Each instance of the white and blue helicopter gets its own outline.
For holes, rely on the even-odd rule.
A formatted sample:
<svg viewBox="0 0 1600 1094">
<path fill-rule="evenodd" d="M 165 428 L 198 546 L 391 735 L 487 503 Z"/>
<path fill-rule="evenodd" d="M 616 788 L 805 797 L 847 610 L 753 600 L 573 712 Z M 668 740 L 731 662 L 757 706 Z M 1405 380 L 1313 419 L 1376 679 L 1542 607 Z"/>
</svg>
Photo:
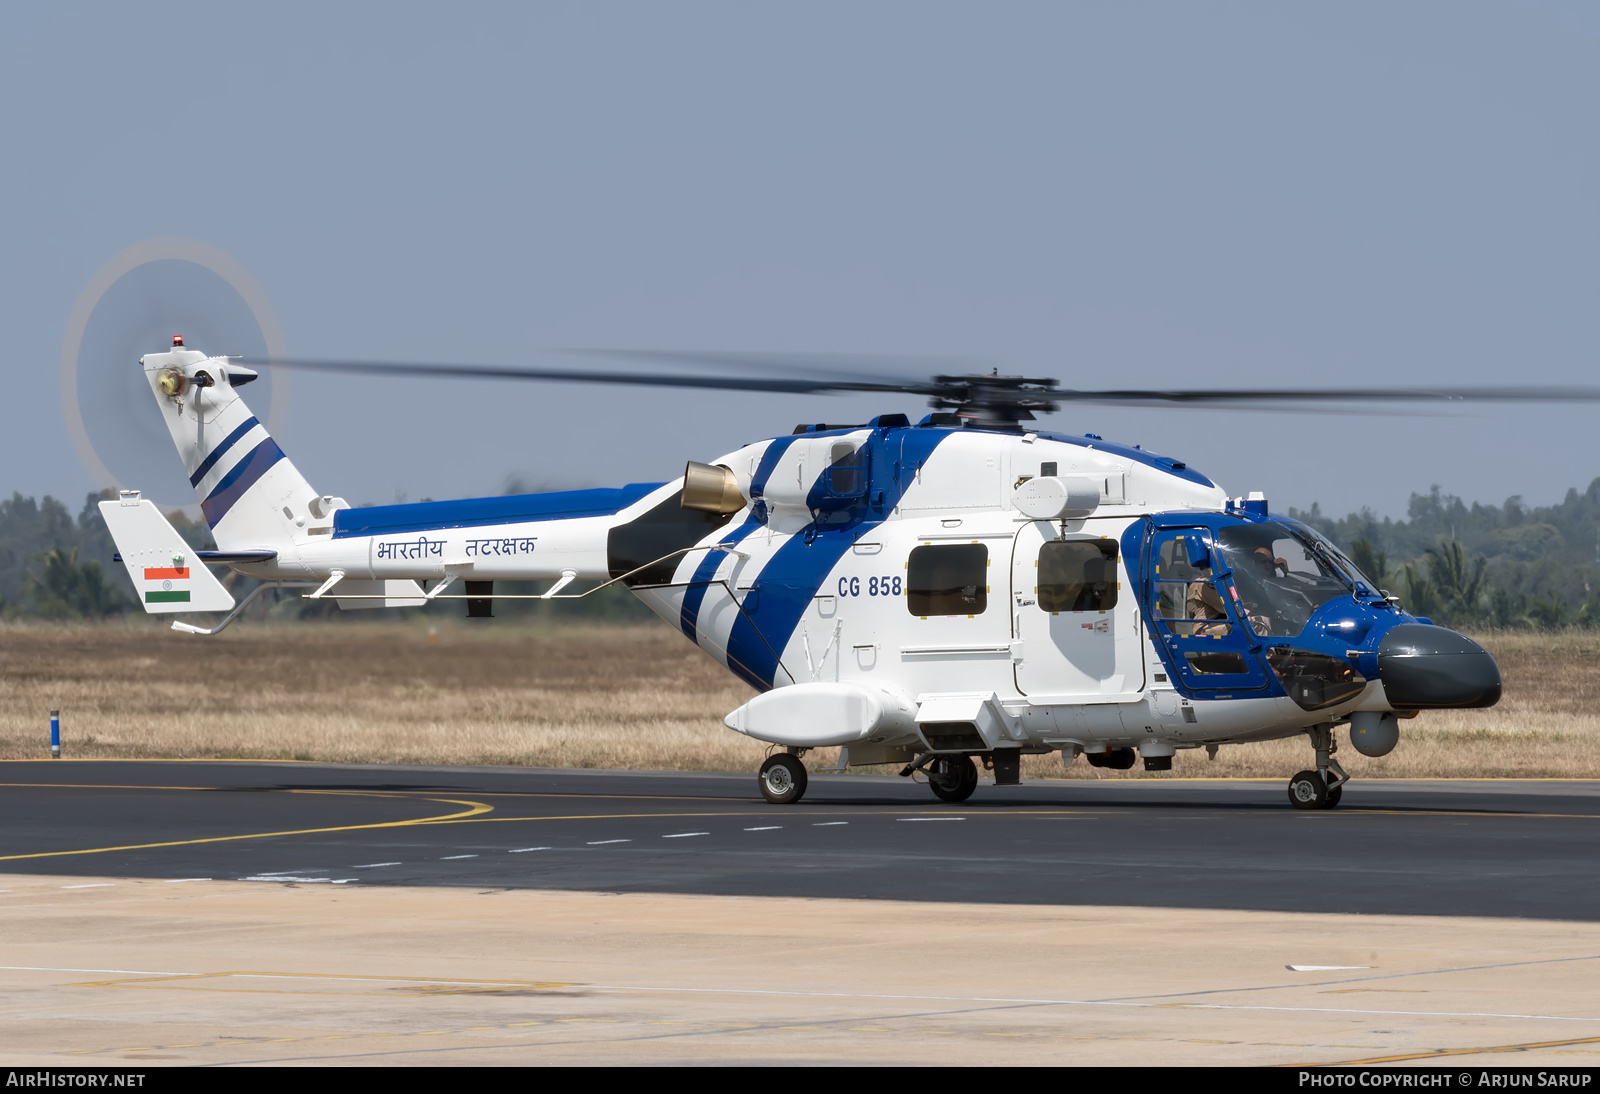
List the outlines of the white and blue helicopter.
<svg viewBox="0 0 1600 1094">
<path fill-rule="evenodd" d="M 1178 750 L 1307 735 L 1315 761 L 1289 781 L 1288 800 L 1302 810 L 1337 806 L 1349 777 L 1335 757 L 1339 729 L 1362 755 L 1383 756 L 1398 744 L 1400 721 L 1427 709 L 1490 707 L 1501 697 L 1502 677 L 1492 657 L 1469 637 L 1414 617 L 1313 528 L 1273 513 L 1260 493 L 1235 498 L 1184 462 L 1100 439 L 1036 431 L 1027 424 L 1059 403 L 1259 405 L 1276 401 L 1507 399 L 1507 391 L 1061 391 L 1051 379 L 969 375 L 928 380 L 753 378 L 208 357 L 175 339 L 171 349 L 139 359 L 218 547 L 193 551 L 149 500 L 132 490 L 100 507 L 147 612 L 230 612 L 211 629 L 174 621 L 177 630 L 215 635 L 244 609 L 206 567 L 222 563 L 271 587 L 297 586 L 348 609 L 466 599 L 469 615 L 490 615 L 495 582 L 549 580 L 548 600 L 576 581 L 619 583 L 760 694 L 725 717 L 729 729 L 775 746 L 757 775 L 767 801 L 792 804 L 806 793 L 808 750 L 838 747 L 838 765 L 894 765 L 905 777 L 921 772 L 938 799 L 959 803 L 977 789 L 980 761 L 998 786 L 1017 784 L 1021 755 L 1055 753 L 1102 768 L 1168 771 Z M 255 363 L 392 374 L 589 381 L 782 392 L 881 391 L 929 396 L 936 411 L 916 422 L 887 413 L 860 425 L 809 425 L 688 467 L 671 481 L 596 489 L 359 508 L 312 488 L 239 396 Z M 1522 399 L 1596 398 L 1591 388 L 1513 393 Z"/>
</svg>

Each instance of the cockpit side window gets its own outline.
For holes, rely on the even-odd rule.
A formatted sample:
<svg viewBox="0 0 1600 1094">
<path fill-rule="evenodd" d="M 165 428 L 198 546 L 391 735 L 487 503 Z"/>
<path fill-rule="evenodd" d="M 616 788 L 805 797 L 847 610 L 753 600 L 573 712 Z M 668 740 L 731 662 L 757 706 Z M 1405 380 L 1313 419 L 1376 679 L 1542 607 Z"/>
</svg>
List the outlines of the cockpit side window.
<svg viewBox="0 0 1600 1094">
<path fill-rule="evenodd" d="M 1301 632 L 1319 606 L 1351 591 L 1349 579 L 1283 524 L 1266 523 L 1226 527 L 1218 533 L 1219 548 L 1231 572 L 1241 611 L 1254 633 L 1265 636 L 1294 636 Z"/>
<path fill-rule="evenodd" d="M 1232 633 L 1232 627 L 1224 600 L 1209 570 L 1196 567 L 1190 560 L 1188 547 L 1184 538 L 1173 538 L 1162 543 L 1157 556 L 1155 577 L 1156 592 L 1154 614 L 1171 632 L 1184 636 L 1222 637 Z M 1197 536 L 1205 535 L 1198 529 L 1190 534 Z"/>
</svg>

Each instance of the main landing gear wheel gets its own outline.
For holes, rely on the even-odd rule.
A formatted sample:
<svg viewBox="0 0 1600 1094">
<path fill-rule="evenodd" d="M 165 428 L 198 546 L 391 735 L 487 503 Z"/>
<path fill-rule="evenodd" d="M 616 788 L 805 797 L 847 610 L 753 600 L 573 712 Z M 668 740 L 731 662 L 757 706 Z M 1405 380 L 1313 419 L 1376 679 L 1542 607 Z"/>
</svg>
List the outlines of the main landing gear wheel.
<svg viewBox="0 0 1600 1094">
<path fill-rule="evenodd" d="M 1330 809 L 1335 808 L 1342 797 L 1343 783 L 1328 790 L 1326 802 L 1324 807 Z"/>
<path fill-rule="evenodd" d="M 798 802 L 806 791 L 808 778 L 806 768 L 798 758 L 785 752 L 768 757 L 759 770 L 758 783 L 762 794 L 769 803 L 782 805 Z"/>
<path fill-rule="evenodd" d="M 938 798 L 949 803 L 958 803 L 967 799 L 975 791 L 978 781 L 978 774 L 976 766 L 970 757 L 963 755 L 937 759 L 930 765 L 928 773 L 930 787 Z"/>
<path fill-rule="evenodd" d="M 1299 773 L 1292 778 L 1288 787 L 1289 800 L 1298 809 L 1321 809 L 1330 807 L 1330 794 L 1322 777 L 1317 771 L 1307 770 Z"/>
</svg>

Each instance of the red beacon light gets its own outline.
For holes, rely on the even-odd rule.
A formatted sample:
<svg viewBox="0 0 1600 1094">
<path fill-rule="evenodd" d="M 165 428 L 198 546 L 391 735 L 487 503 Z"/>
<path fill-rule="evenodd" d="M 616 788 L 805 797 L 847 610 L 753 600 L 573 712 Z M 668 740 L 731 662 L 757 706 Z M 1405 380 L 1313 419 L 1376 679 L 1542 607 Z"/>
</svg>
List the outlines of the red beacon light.
<svg viewBox="0 0 1600 1094">
<path fill-rule="evenodd" d="M 180 334 L 175 334 L 172 339 L 172 344 L 173 348 L 184 348 L 184 337 Z"/>
</svg>

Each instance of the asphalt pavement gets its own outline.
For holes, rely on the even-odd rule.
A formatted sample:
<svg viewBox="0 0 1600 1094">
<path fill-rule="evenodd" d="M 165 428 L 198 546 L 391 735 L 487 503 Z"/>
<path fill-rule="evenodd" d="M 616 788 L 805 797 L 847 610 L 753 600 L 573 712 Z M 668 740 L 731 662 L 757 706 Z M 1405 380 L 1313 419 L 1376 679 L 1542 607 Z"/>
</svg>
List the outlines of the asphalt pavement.
<svg viewBox="0 0 1600 1094">
<path fill-rule="evenodd" d="M 984 780 L 972 798 L 956 807 L 938 802 L 923 784 L 889 776 L 814 775 L 802 803 L 773 807 L 759 797 L 754 775 L 254 762 L 62 760 L 0 763 L 0 873 L 176 879 L 208 878 L 290 885 L 411 885 L 1034 904 L 1600 919 L 1600 783 L 1580 781 L 1357 780 L 1336 811 L 1292 810 L 1281 781 L 1173 779 L 1038 781 L 1001 789 Z"/>
</svg>

